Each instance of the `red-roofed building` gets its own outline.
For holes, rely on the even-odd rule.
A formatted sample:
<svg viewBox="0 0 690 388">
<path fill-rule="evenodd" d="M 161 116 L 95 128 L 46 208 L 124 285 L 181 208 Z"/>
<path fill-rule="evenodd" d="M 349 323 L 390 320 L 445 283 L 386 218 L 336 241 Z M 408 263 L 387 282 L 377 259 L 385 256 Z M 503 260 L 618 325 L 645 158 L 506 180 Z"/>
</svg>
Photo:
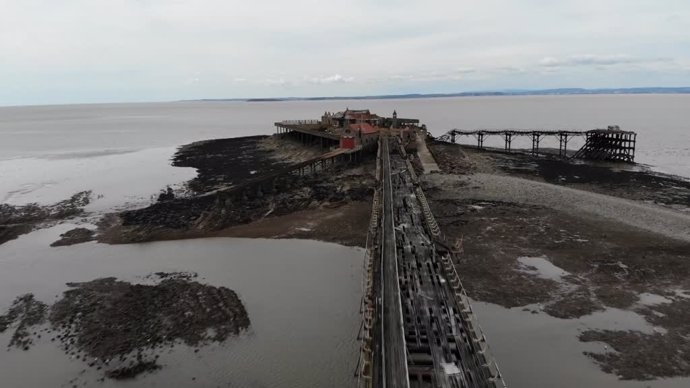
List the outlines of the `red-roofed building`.
<svg viewBox="0 0 690 388">
<path fill-rule="evenodd" d="M 379 129 L 379 128 L 372 125 L 368 123 L 357 123 L 355 124 L 350 124 L 349 128 L 355 133 L 360 133 L 363 135 L 367 135 L 371 134 L 378 133 Z"/>
<path fill-rule="evenodd" d="M 343 128 L 350 124 L 363 123 L 367 123 L 374 126 L 379 125 L 382 118 L 375 114 L 373 114 L 368 110 L 353 110 L 347 109 L 344 111 L 332 114 L 327 112 L 322 118 L 322 122 L 329 122 L 336 126 Z"/>
</svg>

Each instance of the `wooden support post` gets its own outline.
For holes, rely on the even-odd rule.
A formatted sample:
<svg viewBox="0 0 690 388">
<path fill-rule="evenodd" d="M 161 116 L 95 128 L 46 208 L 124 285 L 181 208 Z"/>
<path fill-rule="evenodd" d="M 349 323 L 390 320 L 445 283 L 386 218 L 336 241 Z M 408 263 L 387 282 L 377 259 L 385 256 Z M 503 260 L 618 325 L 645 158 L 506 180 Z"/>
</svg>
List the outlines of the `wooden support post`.
<svg viewBox="0 0 690 388">
<path fill-rule="evenodd" d="M 567 158 L 567 145 L 569 140 L 569 136 L 568 133 L 560 133 L 559 136 L 559 156 L 563 158 Z"/>
</svg>

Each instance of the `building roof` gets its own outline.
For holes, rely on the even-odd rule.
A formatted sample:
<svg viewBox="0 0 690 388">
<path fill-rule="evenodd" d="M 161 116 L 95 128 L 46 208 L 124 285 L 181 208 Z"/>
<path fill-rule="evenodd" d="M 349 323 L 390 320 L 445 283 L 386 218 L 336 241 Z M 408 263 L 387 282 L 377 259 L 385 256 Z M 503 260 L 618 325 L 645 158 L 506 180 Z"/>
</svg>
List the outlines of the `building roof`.
<svg viewBox="0 0 690 388">
<path fill-rule="evenodd" d="M 379 127 L 375 127 L 368 123 L 358 123 L 354 124 L 350 124 L 350 129 L 353 131 L 359 131 L 363 134 L 371 134 L 376 133 L 379 131 Z"/>
<path fill-rule="evenodd" d="M 366 109 L 360 110 L 356 110 L 346 109 L 345 111 L 337 112 L 331 116 L 336 119 L 357 120 L 375 120 L 379 118 L 379 116 L 370 112 L 370 110 Z"/>
</svg>

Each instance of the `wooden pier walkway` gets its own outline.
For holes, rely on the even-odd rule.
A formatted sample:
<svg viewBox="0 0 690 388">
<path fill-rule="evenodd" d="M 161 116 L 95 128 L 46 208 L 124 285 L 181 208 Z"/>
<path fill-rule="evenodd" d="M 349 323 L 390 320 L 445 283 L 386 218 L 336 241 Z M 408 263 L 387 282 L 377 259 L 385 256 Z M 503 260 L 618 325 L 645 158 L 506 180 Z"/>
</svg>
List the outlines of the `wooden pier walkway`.
<svg viewBox="0 0 690 388">
<path fill-rule="evenodd" d="M 375 194 L 368 248 L 369 252 L 363 308 L 362 349 L 358 376 L 361 387 L 439 387 L 495 388 L 506 386 L 493 359 L 489 354 L 485 340 L 476 322 L 452 261 L 454 253 L 449 249 L 435 220 L 414 171 L 398 138 L 382 137 L 379 141 L 379 158 L 377 162 L 378 188 Z"/>
<path fill-rule="evenodd" d="M 317 144 L 324 148 L 339 147 L 340 143 L 340 135 L 323 130 L 320 121 L 314 120 L 289 120 L 289 121 L 275 122 L 276 132 L 277 136 L 295 135 L 301 143 L 313 144 Z"/>
<path fill-rule="evenodd" d="M 575 137 L 585 137 L 585 145 L 573 156 L 577 158 L 633 162 L 635 153 L 636 133 L 631 131 L 622 131 L 616 126 L 610 126 L 606 129 L 597 129 L 585 131 L 561 130 L 524 130 L 512 129 L 490 130 L 486 129 L 470 130 L 453 129 L 438 138 L 437 140 L 455 143 L 457 138 L 462 136 L 475 137 L 477 141 L 477 148 L 484 149 L 484 141 L 486 137 L 495 136 L 503 138 L 504 142 L 504 151 L 512 152 L 512 140 L 516 137 L 529 137 L 532 141 L 531 153 L 535 155 L 540 153 L 540 144 L 543 139 L 553 137 L 559 139 L 559 157 L 568 157 L 568 142 Z"/>
</svg>

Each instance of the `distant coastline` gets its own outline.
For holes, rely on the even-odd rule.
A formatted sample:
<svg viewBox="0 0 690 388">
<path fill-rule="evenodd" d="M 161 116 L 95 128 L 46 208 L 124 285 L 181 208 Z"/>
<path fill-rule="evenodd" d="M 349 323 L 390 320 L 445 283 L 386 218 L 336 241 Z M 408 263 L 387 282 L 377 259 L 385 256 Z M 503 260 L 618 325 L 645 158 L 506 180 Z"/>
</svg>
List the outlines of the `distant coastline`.
<svg viewBox="0 0 690 388">
<path fill-rule="evenodd" d="M 191 101 L 228 101 L 261 102 L 300 101 L 350 100 L 406 99 L 425 98 L 464 97 L 489 96 L 529 96 L 552 95 L 587 95 L 610 94 L 690 94 L 690 87 L 640 87 L 638 88 L 600 88 L 596 89 L 576 88 L 564 88 L 532 90 L 515 89 L 507 90 L 465 92 L 451 93 L 422 93 L 383 95 L 355 96 L 336 96 L 302 97 L 250 98 L 238 98 L 200 99 Z"/>
</svg>

